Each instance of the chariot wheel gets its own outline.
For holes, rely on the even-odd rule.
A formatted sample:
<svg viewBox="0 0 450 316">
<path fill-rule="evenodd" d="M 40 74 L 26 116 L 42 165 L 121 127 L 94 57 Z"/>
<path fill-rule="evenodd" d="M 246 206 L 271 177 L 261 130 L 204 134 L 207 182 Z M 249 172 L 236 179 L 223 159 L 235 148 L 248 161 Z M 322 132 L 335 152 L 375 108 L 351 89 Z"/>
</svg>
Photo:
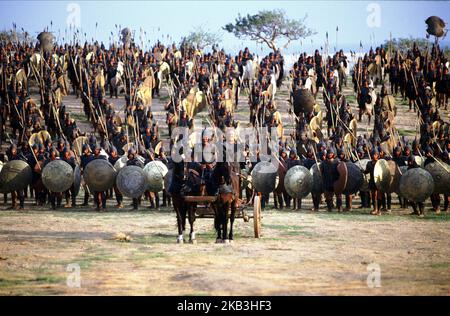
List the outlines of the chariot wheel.
<svg viewBox="0 0 450 316">
<path fill-rule="evenodd" d="M 261 197 L 260 195 L 256 195 L 254 201 L 253 219 L 254 225 L 254 234 L 255 238 L 260 238 L 261 236 Z"/>
</svg>

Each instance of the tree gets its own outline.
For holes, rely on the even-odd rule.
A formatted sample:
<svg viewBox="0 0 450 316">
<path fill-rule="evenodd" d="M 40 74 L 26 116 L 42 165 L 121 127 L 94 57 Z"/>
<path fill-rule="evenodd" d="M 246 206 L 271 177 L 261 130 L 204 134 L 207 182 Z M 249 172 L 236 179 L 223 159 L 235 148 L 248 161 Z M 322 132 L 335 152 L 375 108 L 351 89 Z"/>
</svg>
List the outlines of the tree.
<svg viewBox="0 0 450 316">
<path fill-rule="evenodd" d="M 387 40 L 386 40 L 384 45 L 385 49 L 389 49 L 389 45 L 392 45 L 390 46 L 393 52 L 394 51 L 399 51 L 405 54 L 408 50 L 412 50 L 414 43 L 415 43 L 420 50 L 425 50 L 427 47 L 430 48 L 433 46 L 429 43 L 427 39 L 423 38 L 414 38 L 410 37 L 408 38 L 395 38 L 391 40 L 393 41 Z"/>
<path fill-rule="evenodd" d="M 187 36 L 183 38 L 182 42 L 184 45 L 193 46 L 197 47 L 201 49 L 218 44 L 221 40 L 221 38 L 219 34 L 213 33 L 205 30 L 201 27 L 197 27 L 196 29 L 190 32 Z"/>
<path fill-rule="evenodd" d="M 307 16 L 299 20 L 291 20 L 287 18 L 284 11 L 279 9 L 270 11 L 266 10 L 261 11 L 254 15 L 248 15 L 243 17 L 239 14 L 234 24 L 230 23 L 224 26 L 223 29 L 233 34 L 240 39 L 248 39 L 267 44 L 268 47 L 274 51 L 277 51 L 279 46 L 276 43 L 283 39 L 287 42 L 279 47 L 285 48 L 293 41 L 308 37 L 316 33 L 316 32 L 306 27 L 305 22 Z"/>
<path fill-rule="evenodd" d="M 425 38 L 414 38 L 411 37 L 407 38 L 395 38 L 391 41 L 386 39 L 384 46 L 386 50 L 389 49 L 390 44 L 392 51 L 399 51 L 404 54 L 406 54 L 408 50 L 412 50 L 414 42 L 418 48 L 422 51 L 427 49 L 431 49 L 433 43 Z M 448 46 L 443 47 L 441 45 L 439 49 L 443 50 L 444 55 L 448 58 L 450 57 L 450 50 Z"/>
<path fill-rule="evenodd" d="M 13 43 L 20 42 L 33 43 L 34 39 L 30 38 L 29 32 L 25 32 L 22 28 L 22 32 L 18 32 L 15 30 L 6 30 L 0 31 L 0 43 Z"/>
</svg>

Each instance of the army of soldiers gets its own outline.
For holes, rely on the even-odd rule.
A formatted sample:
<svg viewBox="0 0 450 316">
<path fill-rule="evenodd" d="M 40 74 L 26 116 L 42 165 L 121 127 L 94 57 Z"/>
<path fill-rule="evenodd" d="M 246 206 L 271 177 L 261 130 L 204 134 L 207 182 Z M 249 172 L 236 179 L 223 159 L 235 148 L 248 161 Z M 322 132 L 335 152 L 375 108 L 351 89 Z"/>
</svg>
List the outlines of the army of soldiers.
<svg viewBox="0 0 450 316">
<path fill-rule="evenodd" d="M 391 193 L 380 192 L 375 185 L 373 170 L 377 159 L 392 159 L 400 166 L 417 167 L 416 156 L 424 157 L 424 165 L 439 159 L 448 165 L 450 146 L 448 125 L 439 112 L 447 109 L 450 81 L 447 59 L 437 44 L 425 52 L 415 46 L 404 54 L 398 51 L 393 54 L 380 47 L 353 61 L 352 79 L 359 115 L 354 114 L 343 92 L 347 84 L 347 72 L 350 62 L 341 49 L 330 57 L 317 49 L 312 57 L 302 53 L 289 72 L 291 94 L 298 89 L 308 89 L 316 100 L 321 89 L 324 104 L 315 104 L 313 110 L 295 117 L 295 130 L 286 138 L 275 98 L 275 90 L 281 87 L 284 75 L 284 60 L 280 52 L 273 52 L 260 60 L 247 47 L 234 57 L 215 47 L 210 54 L 187 44 L 165 46 L 158 41 L 148 52 L 129 42 L 108 48 L 98 43 L 56 45 L 49 50 L 23 43 L 0 43 L 1 84 L 0 143 L 8 142 L 6 154 L 0 156 L 3 162 L 20 159 L 26 161 L 33 170 L 32 184 L 25 190 L 11 193 L 12 208 L 23 208 L 25 198 L 33 196 L 37 205 L 51 204 L 53 208 L 60 207 L 65 197 L 65 207 L 76 207 L 75 187 L 63 193 L 51 193 L 43 186 L 40 176 L 42 169 L 52 160 L 61 159 L 84 170 L 89 162 L 95 159 L 106 159 L 114 166 L 123 156 L 127 164 L 143 168 L 148 161 L 159 160 L 168 166 L 172 163 L 161 143 L 161 126 L 152 113 L 152 98 L 161 95 L 164 86 L 169 93 L 165 108 L 169 139 L 175 126 L 193 128 L 197 112 L 207 108 L 211 118 L 211 124 L 220 128 L 240 126 L 234 115 L 242 92 L 248 96 L 249 122 L 252 126 L 277 130 L 280 144 L 280 176 L 295 165 L 302 165 L 309 169 L 320 162 L 324 192 L 312 192 L 313 210 L 319 209 L 323 194 L 328 212 L 335 206 L 339 211 L 352 209 L 353 194 L 344 194 L 345 204 L 334 186 L 339 177 L 338 162 L 370 160 L 363 172 L 369 177 L 368 187 L 359 192 L 362 208 L 373 207 L 372 214 L 379 215 L 382 211 L 391 212 Z M 416 111 L 419 124 L 415 141 L 411 144 L 399 135 L 394 123 L 396 112 L 403 110 L 388 101 L 399 94 L 408 102 L 409 110 Z M 123 208 L 123 196 L 116 186 L 105 192 L 90 192 L 85 184 L 83 206 L 87 205 L 92 194 L 96 210 L 106 210 L 107 199 L 116 198 L 116 208 Z M 64 106 L 64 96 L 72 93 L 79 97 L 91 131 L 80 130 L 74 115 Z M 281 185 L 274 193 L 275 207 L 302 208 L 302 199 L 291 199 Z M 356 122 L 361 122 L 363 114 L 367 114 L 370 124 L 373 116 L 373 131 L 358 136 Z M 400 197 L 401 206 L 411 205 L 415 214 L 424 214 L 424 204 L 405 201 Z M 159 194 L 146 191 L 145 196 L 153 209 L 160 206 Z M 125 108 L 118 109 L 106 99 L 108 91 L 110 99 L 125 96 Z M 440 195 L 433 195 L 431 199 L 435 212 L 440 210 Z M 163 191 L 161 206 L 168 206 L 171 198 Z M 327 138 L 321 132 L 322 118 L 327 122 Z M 133 198 L 132 209 L 138 209 L 142 198 Z M 242 163 L 242 169 L 252 170 L 255 163 Z M 443 208 L 448 211 L 449 197 L 445 194 Z M 248 76 L 253 63 L 255 72 Z M 270 199 L 264 195 L 263 206 Z M 379 85 L 382 91 L 374 93 Z M 38 94 L 38 102 L 32 97 Z"/>
</svg>

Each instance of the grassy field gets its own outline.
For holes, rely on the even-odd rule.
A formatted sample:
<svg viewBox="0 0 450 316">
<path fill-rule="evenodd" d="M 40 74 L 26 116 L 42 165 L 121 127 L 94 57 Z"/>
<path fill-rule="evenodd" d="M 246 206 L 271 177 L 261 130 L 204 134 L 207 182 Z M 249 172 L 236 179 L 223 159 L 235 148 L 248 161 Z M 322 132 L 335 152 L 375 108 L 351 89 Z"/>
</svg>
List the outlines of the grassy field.
<svg viewBox="0 0 450 316">
<path fill-rule="evenodd" d="M 429 213 L 423 218 L 409 216 L 407 210 L 395 209 L 391 215 L 368 216 L 370 210 L 358 209 L 348 213 L 337 213 L 265 209 L 263 215 L 263 238 L 253 238 L 253 223 L 237 219 L 235 241 L 231 244 L 216 244 L 212 219 L 196 219 L 197 244 L 176 244 L 176 217 L 171 209 L 131 211 L 127 209 L 115 210 L 111 207 L 105 214 L 86 209 L 52 211 L 31 206 L 24 212 L 0 210 L 0 295 L 77 295 L 100 294 L 199 295 L 299 295 L 308 294 L 367 295 L 415 294 L 448 295 L 450 290 L 450 232 L 449 228 L 450 215 Z M 377 264 L 381 270 L 381 287 L 372 288 L 367 285 L 368 267 Z M 72 287 L 73 265 L 79 268 L 80 287 Z M 116 241 L 115 237 L 118 232 L 127 234 L 133 239 L 129 242 Z"/>
</svg>

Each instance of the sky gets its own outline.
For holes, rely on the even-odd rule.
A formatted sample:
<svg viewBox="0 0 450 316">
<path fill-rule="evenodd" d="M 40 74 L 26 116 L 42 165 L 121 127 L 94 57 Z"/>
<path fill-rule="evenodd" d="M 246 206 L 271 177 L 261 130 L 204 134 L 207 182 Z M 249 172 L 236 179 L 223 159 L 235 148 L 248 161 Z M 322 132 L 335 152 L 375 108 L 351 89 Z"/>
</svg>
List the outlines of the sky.
<svg viewBox="0 0 450 316">
<path fill-rule="evenodd" d="M 438 15 L 448 23 L 450 19 L 450 2 L 442 1 L 260 1 L 233 1 L 40 1 L 0 1 L 0 30 L 10 29 L 15 22 L 19 31 L 22 27 L 34 37 L 47 26 L 60 41 L 72 38 L 70 24 L 80 28 L 82 34 L 86 33 L 88 40 L 94 38 L 108 45 L 112 30 L 118 40 L 116 24 L 122 28 L 126 26 L 135 31 L 135 40 L 139 45 L 140 28 L 147 33 L 142 36 L 145 46 L 154 44 L 157 39 L 161 39 L 165 44 L 171 41 L 179 42 L 181 37 L 200 26 L 207 30 L 221 34 L 221 47 L 234 52 L 247 46 L 252 50 L 264 52 L 269 50 L 249 41 L 241 40 L 221 29 L 226 24 L 234 21 L 238 15 L 254 14 L 263 9 L 284 9 L 289 19 L 301 19 L 307 14 L 306 24 L 318 33 L 304 40 L 293 42 L 286 52 L 295 53 L 306 51 L 310 54 L 313 49 L 323 47 L 328 31 L 329 39 L 329 50 L 333 51 L 335 47 L 358 51 L 360 40 L 365 50 L 383 43 L 392 33 L 392 37 L 425 37 L 426 31 L 425 19 L 432 15 Z M 443 42 L 448 43 L 450 37 Z"/>
</svg>

